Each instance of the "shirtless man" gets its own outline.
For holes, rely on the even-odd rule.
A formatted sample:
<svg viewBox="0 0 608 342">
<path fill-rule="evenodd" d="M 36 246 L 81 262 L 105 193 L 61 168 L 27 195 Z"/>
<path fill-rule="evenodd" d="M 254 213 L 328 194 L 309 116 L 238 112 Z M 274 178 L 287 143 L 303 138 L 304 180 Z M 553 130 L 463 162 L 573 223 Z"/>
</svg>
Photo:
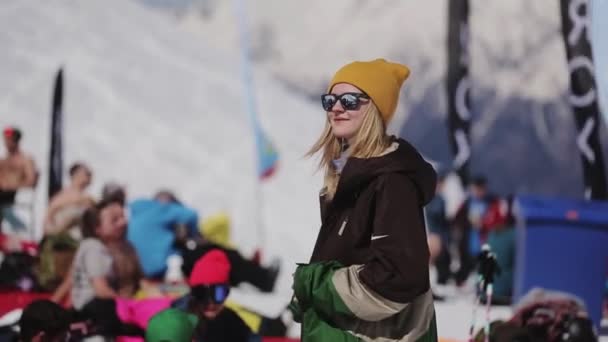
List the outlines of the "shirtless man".
<svg viewBox="0 0 608 342">
<path fill-rule="evenodd" d="M 5 219 L 12 225 L 14 229 L 21 229 L 25 228 L 23 223 L 13 214 L 12 207 L 14 204 L 17 191 L 22 188 L 34 188 L 37 182 L 37 173 L 35 164 L 32 158 L 21 151 L 19 144 L 22 136 L 21 131 L 14 127 L 8 127 L 3 130 L 3 136 L 7 154 L 5 157 L 0 159 L 0 227 L 3 219 Z"/>
<path fill-rule="evenodd" d="M 94 200 L 85 191 L 91 183 L 92 177 L 92 173 L 89 167 L 83 163 L 77 162 L 72 165 L 69 170 L 70 184 L 62 189 L 62 190 L 52 197 L 45 217 L 44 226 L 45 235 L 61 233 L 77 226 L 83 212 L 88 208 L 94 206 Z"/>
<path fill-rule="evenodd" d="M 40 244 L 38 275 L 38 282 L 45 290 L 54 290 L 65 278 L 70 269 L 76 251 L 79 243 L 82 238 L 82 219 L 85 211 L 94 206 L 94 200 L 85 192 L 91 182 L 92 174 L 88 166 L 82 163 L 74 163 L 69 169 L 70 182 L 51 198 L 43 223 L 44 237 Z"/>
</svg>

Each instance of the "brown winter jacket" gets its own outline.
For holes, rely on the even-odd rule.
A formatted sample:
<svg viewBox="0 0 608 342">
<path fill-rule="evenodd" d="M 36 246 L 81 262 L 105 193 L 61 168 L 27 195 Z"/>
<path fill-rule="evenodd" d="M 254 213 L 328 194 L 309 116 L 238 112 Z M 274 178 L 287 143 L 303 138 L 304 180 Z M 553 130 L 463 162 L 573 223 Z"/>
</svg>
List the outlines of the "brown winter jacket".
<svg viewBox="0 0 608 342">
<path fill-rule="evenodd" d="M 436 182 L 436 173 L 430 164 L 425 161 L 412 145 L 401 139 L 393 139 L 399 145 L 396 150 L 380 157 L 364 159 L 349 158 L 342 172 L 333 201 L 328 202 L 321 196 L 321 208 L 322 224 L 310 262 L 335 260 L 346 266 L 361 264 L 365 265 L 359 275 L 362 282 L 384 297 L 397 302 L 408 302 L 429 289 L 429 255 L 424 218 L 423 207 L 434 197 Z"/>
<path fill-rule="evenodd" d="M 396 341 L 437 342 L 433 300 L 429 282 L 429 255 L 423 211 L 423 206 L 431 200 L 435 192 L 436 174 L 433 169 L 410 144 L 403 140 L 393 139 L 392 147 L 382 156 L 367 159 L 349 158 L 342 172 L 334 198 L 330 201 L 321 196 L 322 224 L 310 264 L 299 265 L 294 276 L 294 300 L 290 305 L 291 310 L 302 323 L 302 342 L 328 341 Z"/>
</svg>

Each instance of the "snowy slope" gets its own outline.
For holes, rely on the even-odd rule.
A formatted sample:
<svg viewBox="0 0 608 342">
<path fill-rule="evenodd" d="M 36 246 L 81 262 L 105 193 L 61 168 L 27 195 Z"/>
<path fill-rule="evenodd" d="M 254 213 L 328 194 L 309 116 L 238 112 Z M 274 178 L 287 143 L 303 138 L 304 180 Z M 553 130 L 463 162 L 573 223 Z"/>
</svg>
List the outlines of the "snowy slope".
<svg viewBox="0 0 608 342">
<path fill-rule="evenodd" d="M 45 203 L 49 116 L 53 77 L 58 66 L 65 65 L 65 162 L 81 160 L 91 164 L 95 173 L 92 191 L 97 196 L 103 182 L 114 180 L 127 184 L 130 198 L 150 195 L 161 187 L 174 189 L 183 201 L 199 209 L 203 216 L 225 208 L 233 217 L 235 242 L 248 254 L 257 245 L 256 214 L 258 197 L 255 186 L 254 153 L 251 130 L 245 108 L 238 61 L 234 56 L 221 54 L 174 27 L 166 18 L 132 1 L 58 1 L 0 1 L 0 75 L 0 126 L 16 124 L 24 130 L 23 148 L 33 154 L 43 173 L 37 196 L 38 216 Z M 317 195 L 320 176 L 314 174 L 314 161 L 302 157 L 317 135 L 323 122 L 323 115 L 319 109 L 298 98 L 262 75 L 256 81 L 260 118 L 281 156 L 278 174 L 262 186 L 263 218 L 268 232 L 266 258 L 283 255 L 285 268 L 275 305 L 266 305 L 269 310 L 278 310 L 289 298 L 290 278 L 295 261 L 306 261 L 318 228 Z"/>
</svg>

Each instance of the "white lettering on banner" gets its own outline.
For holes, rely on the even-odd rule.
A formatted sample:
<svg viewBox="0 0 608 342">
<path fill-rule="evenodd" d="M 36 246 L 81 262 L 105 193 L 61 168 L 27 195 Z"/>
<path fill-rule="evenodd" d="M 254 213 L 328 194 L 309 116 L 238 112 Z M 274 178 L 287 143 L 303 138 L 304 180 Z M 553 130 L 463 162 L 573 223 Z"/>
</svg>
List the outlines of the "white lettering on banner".
<svg viewBox="0 0 608 342">
<path fill-rule="evenodd" d="M 584 125 L 577 138 L 577 143 L 578 147 L 582 154 L 587 160 L 588 162 L 593 163 L 595 162 L 595 154 L 590 145 L 589 144 L 589 138 L 595 126 L 595 121 L 593 117 L 589 117 L 586 121 Z"/>
<path fill-rule="evenodd" d="M 460 80 L 456 89 L 455 98 L 455 105 L 458 116 L 464 121 L 469 121 L 471 116 L 469 109 L 466 102 L 467 94 L 470 88 L 470 81 L 467 75 Z"/>
<path fill-rule="evenodd" d="M 596 99 L 596 92 L 594 88 L 593 83 L 591 83 L 591 87 L 582 95 L 575 95 L 571 86 L 569 99 L 573 106 L 578 107 L 585 107 L 591 105 Z M 576 56 L 569 61 L 568 65 L 570 73 L 573 74 L 579 69 L 587 69 L 589 73 L 593 76 L 594 74 L 594 67 L 592 61 L 586 56 Z"/>
<path fill-rule="evenodd" d="M 569 4 L 568 14 L 573 25 L 572 29 L 568 35 L 568 43 L 573 46 L 580 40 L 584 30 L 585 34 L 584 40 L 591 41 L 588 37 L 589 33 L 589 29 L 591 25 L 588 7 L 588 0 L 571 0 Z M 585 7 L 585 11 L 584 15 L 580 16 L 580 10 L 583 5 Z"/>
<path fill-rule="evenodd" d="M 453 162 L 456 169 L 460 169 L 469 159 L 470 155 L 470 150 L 469 145 L 466 134 L 462 129 L 459 129 L 454 132 L 454 136 L 457 147 L 457 153 L 455 157 Z"/>
</svg>

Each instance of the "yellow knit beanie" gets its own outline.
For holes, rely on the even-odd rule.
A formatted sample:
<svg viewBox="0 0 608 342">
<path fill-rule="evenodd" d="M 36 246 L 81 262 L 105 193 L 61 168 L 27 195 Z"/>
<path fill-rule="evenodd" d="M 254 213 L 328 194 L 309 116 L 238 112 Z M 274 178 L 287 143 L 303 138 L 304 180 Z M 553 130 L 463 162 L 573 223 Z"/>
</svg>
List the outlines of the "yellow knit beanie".
<svg viewBox="0 0 608 342">
<path fill-rule="evenodd" d="M 328 92 L 338 83 L 347 83 L 357 87 L 368 95 L 378 108 L 385 124 L 389 123 L 393 116 L 397 107 L 400 89 L 404 81 L 408 78 L 410 71 L 407 66 L 395 63 L 389 62 L 383 59 L 376 59 L 372 61 L 356 61 L 344 66 L 336 72 L 329 85 Z"/>
</svg>

